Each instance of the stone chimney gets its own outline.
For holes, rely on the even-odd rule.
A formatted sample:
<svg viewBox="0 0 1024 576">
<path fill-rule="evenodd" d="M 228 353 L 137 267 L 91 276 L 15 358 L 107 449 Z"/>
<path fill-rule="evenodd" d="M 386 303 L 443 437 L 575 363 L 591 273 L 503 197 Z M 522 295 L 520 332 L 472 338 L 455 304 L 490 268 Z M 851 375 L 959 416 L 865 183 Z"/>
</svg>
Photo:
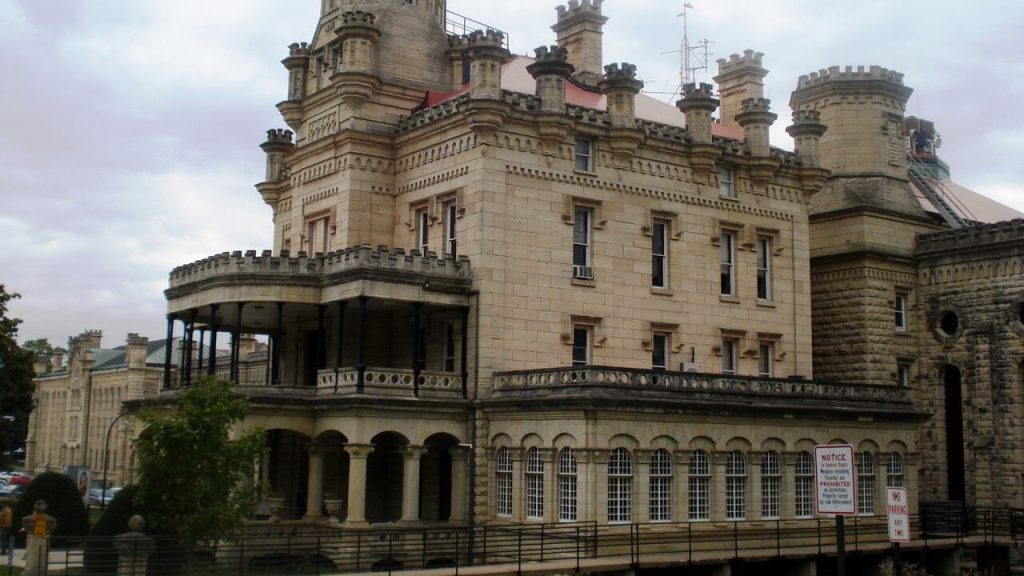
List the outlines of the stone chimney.
<svg viewBox="0 0 1024 576">
<path fill-rule="evenodd" d="M 683 98 L 676 103 L 677 108 L 684 113 L 686 120 L 686 127 L 692 142 L 699 144 L 710 144 L 712 140 L 712 122 L 711 115 L 718 106 L 720 101 L 712 95 L 712 85 L 703 82 L 698 86 L 691 83 L 683 86 Z"/>
<path fill-rule="evenodd" d="M 47 373 L 48 364 L 50 360 L 50 358 L 43 354 L 37 354 L 34 359 L 33 366 L 33 372 L 35 376 L 39 376 Z"/>
<path fill-rule="evenodd" d="M 541 101 L 541 113 L 562 113 L 566 111 L 565 100 L 565 81 L 571 76 L 574 71 L 573 65 L 567 62 L 567 51 L 557 46 L 542 46 L 535 49 L 535 62 L 527 66 L 527 70 L 536 81 L 536 95 Z"/>
<path fill-rule="evenodd" d="M 468 35 L 468 45 L 467 54 L 470 64 L 470 98 L 500 100 L 501 96 L 501 69 L 502 65 L 509 55 L 503 44 L 504 36 L 503 32 L 492 30 L 483 31 L 477 30 Z"/>
<path fill-rule="evenodd" d="M 820 123 L 820 113 L 813 110 L 793 110 L 793 124 L 785 129 L 794 140 L 796 155 L 806 167 L 820 167 L 820 139 L 827 129 L 827 125 Z"/>
<path fill-rule="evenodd" d="M 717 83 L 721 100 L 721 110 L 720 121 L 722 125 L 736 127 L 740 126 L 735 117 L 743 112 L 743 100 L 764 98 L 763 88 L 764 79 L 768 71 L 762 67 L 762 53 L 747 49 L 742 56 L 733 53 L 728 60 L 724 59 L 718 59 L 719 73 L 712 79 Z"/>
<path fill-rule="evenodd" d="M 642 90 L 644 83 L 636 78 L 636 66 L 628 63 L 618 64 L 614 63 L 604 67 L 605 75 L 598 85 L 607 100 L 607 110 L 609 114 L 612 128 L 635 128 L 635 97 Z"/>
<path fill-rule="evenodd" d="M 126 338 L 125 357 L 125 362 L 129 368 L 145 368 L 149 341 L 147 337 L 142 337 L 135 333 L 128 333 Z"/>
<path fill-rule="evenodd" d="M 748 98 L 742 102 L 742 112 L 735 116 L 736 120 L 743 129 L 745 143 L 752 156 L 758 158 L 766 158 L 770 156 L 769 129 L 777 118 L 776 114 L 770 112 L 770 100 L 763 98 Z"/>
<path fill-rule="evenodd" d="M 95 348 L 101 348 L 102 331 L 96 330 L 86 330 L 78 336 L 75 340 L 79 346 L 79 350 L 83 352 Z"/>
<path fill-rule="evenodd" d="M 602 67 L 603 63 L 602 50 L 602 29 L 608 18 L 601 14 L 601 0 L 569 0 L 568 6 L 563 5 L 557 6 L 557 22 L 552 28 L 556 34 L 558 46 L 567 50 L 569 63 L 575 67 L 574 79 L 586 85 L 594 87 L 602 80 Z"/>
<path fill-rule="evenodd" d="M 64 358 L 67 353 L 66 349 L 59 347 L 53 349 L 53 354 L 51 360 L 51 371 L 58 371 L 64 368 Z"/>
</svg>

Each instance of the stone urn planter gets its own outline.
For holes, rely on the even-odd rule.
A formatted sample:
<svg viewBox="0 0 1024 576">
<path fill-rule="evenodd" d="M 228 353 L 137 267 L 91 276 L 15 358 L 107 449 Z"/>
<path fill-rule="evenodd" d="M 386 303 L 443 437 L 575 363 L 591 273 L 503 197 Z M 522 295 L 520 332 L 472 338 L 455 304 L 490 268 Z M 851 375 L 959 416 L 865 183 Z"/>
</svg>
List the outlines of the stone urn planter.
<svg viewBox="0 0 1024 576">
<path fill-rule="evenodd" d="M 284 497 L 268 497 L 265 499 L 266 507 L 270 514 L 269 521 L 274 522 L 280 522 L 280 515 L 284 508 Z"/>
<path fill-rule="evenodd" d="M 339 517 L 344 501 L 343 499 L 335 498 L 325 498 L 323 502 L 327 512 L 329 524 L 337 524 L 340 522 Z"/>
</svg>

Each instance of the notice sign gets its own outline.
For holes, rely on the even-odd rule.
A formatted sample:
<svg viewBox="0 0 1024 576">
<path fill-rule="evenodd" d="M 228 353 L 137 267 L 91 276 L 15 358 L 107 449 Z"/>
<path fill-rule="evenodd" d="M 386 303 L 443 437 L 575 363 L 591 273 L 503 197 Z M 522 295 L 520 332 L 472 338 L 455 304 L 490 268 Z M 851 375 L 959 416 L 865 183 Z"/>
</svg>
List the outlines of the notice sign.
<svg viewBox="0 0 1024 576">
<path fill-rule="evenodd" d="M 819 445 L 814 447 L 816 490 L 816 509 L 819 514 L 832 515 L 851 515 L 856 513 L 856 488 L 853 445 Z"/>
<path fill-rule="evenodd" d="M 907 500 L 907 490 L 904 488 L 895 488 L 889 487 L 887 490 L 887 505 L 888 527 L 889 540 L 892 542 L 909 542 L 909 504 Z"/>
</svg>

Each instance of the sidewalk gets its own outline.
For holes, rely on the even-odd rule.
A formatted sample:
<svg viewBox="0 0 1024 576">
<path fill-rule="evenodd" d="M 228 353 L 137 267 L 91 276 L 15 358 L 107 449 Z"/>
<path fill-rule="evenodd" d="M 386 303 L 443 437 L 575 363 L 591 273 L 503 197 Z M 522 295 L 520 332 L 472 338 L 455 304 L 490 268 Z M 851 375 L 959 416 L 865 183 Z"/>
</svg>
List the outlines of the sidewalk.
<svg viewBox="0 0 1024 576">
<path fill-rule="evenodd" d="M 3 556 L 0 565 L 0 576 L 6 576 L 9 564 L 19 568 L 25 568 L 25 548 L 15 548 L 13 555 L 13 561 L 8 554 Z M 48 572 L 63 572 L 65 568 L 65 563 L 69 561 L 66 550 L 51 550 L 48 555 L 49 568 Z M 81 555 L 77 557 L 72 556 L 68 567 L 81 567 Z"/>
</svg>

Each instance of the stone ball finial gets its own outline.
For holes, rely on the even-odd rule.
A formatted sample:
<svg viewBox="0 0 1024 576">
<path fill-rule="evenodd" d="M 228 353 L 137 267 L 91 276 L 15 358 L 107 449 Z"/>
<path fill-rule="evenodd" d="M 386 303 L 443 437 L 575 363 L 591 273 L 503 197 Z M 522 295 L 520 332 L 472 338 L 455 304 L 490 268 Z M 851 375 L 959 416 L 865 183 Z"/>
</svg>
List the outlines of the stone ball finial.
<svg viewBox="0 0 1024 576">
<path fill-rule="evenodd" d="M 135 515 L 131 516 L 128 522 L 128 527 L 130 531 L 135 532 L 141 532 L 145 529 L 146 523 L 144 518 L 140 515 Z"/>
<path fill-rule="evenodd" d="M 39 499 L 34 502 L 33 507 L 33 511 L 37 513 L 45 513 L 48 508 L 48 503 L 43 499 Z"/>
</svg>

